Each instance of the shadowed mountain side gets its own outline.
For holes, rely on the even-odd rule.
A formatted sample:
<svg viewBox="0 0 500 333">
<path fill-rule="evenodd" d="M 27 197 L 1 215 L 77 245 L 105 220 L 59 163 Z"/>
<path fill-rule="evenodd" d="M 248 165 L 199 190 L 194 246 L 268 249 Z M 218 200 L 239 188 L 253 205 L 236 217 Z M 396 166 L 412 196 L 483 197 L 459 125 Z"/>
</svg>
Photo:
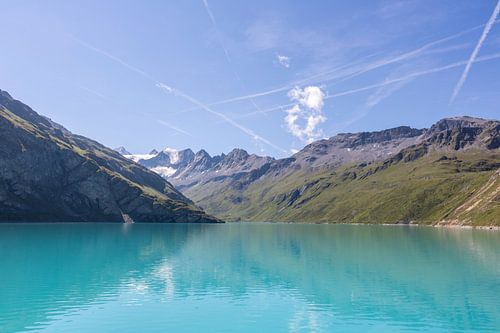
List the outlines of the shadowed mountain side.
<svg viewBox="0 0 500 333">
<path fill-rule="evenodd" d="M 75 135 L 49 119 L 39 115 L 26 105 L 14 99 L 6 92 L 0 90 L 0 221 L 47 221 L 51 222 L 64 221 L 96 221 L 179 222 L 217 222 L 218 220 L 204 213 L 166 181 L 155 173 L 125 158 L 117 152 L 83 136 Z"/>
</svg>

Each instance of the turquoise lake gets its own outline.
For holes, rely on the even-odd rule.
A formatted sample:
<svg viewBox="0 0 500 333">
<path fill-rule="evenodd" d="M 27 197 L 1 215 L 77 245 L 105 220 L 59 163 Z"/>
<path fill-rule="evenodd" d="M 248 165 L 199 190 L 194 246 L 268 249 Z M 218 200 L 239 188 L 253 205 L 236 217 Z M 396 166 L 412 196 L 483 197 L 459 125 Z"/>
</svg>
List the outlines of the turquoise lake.
<svg viewBox="0 0 500 333">
<path fill-rule="evenodd" d="M 380 226 L 237 223 L 220 225 L 148 224 L 0 224 L 0 332 L 300 332 L 500 332 L 500 232 L 494 231 Z"/>
</svg>

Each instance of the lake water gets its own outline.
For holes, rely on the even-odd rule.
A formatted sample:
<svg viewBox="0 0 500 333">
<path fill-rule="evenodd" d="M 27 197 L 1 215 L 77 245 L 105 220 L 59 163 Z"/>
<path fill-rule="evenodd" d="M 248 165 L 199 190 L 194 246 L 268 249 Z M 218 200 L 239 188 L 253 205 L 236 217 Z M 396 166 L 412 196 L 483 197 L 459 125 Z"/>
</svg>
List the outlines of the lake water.
<svg viewBox="0 0 500 333">
<path fill-rule="evenodd" d="M 449 230 L 419 227 L 265 224 L 238 223 L 221 225 L 97 224 L 0 224 L 0 332 L 249 332 L 500 332 L 500 231 Z"/>
</svg>

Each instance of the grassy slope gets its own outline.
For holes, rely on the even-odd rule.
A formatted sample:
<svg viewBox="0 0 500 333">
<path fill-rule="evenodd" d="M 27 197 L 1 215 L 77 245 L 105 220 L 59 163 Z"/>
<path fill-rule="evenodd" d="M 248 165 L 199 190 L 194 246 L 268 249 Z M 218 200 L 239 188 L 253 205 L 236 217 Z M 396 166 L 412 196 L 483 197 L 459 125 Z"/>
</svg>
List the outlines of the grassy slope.
<svg viewBox="0 0 500 333">
<path fill-rule="evenodd" d="M 165 182 L 156 175 L 145 168 L 132 162 L 113 151 L 103 146 L 92 140 L 76 135 L 60 137 L 55 136 L 46 131 L 41 130 L 38 126 L 33 124 L 18 116 L 9 110 L 4 108 L 0 108 L 0 115 L 10 122 L 16 127 L 37 138 L 57 145 L 60 150 L 68 150 L 97 165 L 99 165 L 98 170 L 108 175 L 111 179 L 115 179 L 120 182 L 125 182 L 131 187 L 141 191 L 141 195 L 152 200 L 154 205 L 164 205 L 173 211 L 184 211 L 205 216 L 205 214 L 201 211 L 178 191 L 169 183 Z M 129 177 L 138 174 L 151 173 L 151 177 L 156 178 L 164 186 L 160 189 L 149 186 Z"/>
<path fill-rule="evenodd" d="M 499 182 L 498 172 L 492 166 L 500 160 L 500 153 L 474 151 L 451 153 L 444 154 L 451 159 L 439 160 L 444 153 L 434 153 L 409 162 L 398 162 L 381 169 L 383 162 L 364 166 L 344 166 L 335 170 L 311 175 L 305 172 L 292 174 L 282 178 L 272 179 L 263 179 L 253 183 L 244 192 L 239 192 L 234 185 L 221 184 L 215 193 L 208 194 L 198 188 L 187 194 L 210 213 L 229 220 L 321 222 L 360 223 L 404 223 L 415 222 L 425 224 L 447 223 L 478 225 L 500 225 Z"/>
<path fill-rule="evenodd" d="M 99 150 L 98 147 L 90 145 L 82 149 L 79 144 L 69 137 L 66 138 L 67 142 L 50 134 L 48 135 L 39 130 L 37 127 L 17 116 L 8 110 L 4 109 L 1 115 L 10 121 L 15 126 L 24 129 L 25 131 L 34 135 L 40 139 L 47 139 L 52 141 L 58 145 L 60 149 L 66 149 L 71 150 L 82 157 L 91 159 L 92 155 L 100 157 L 102 159 L 113 160 L 114 158 L 106 154 L 103 150 Z M 160 198 L 168 201 L 172 201 L 163 194 L 151 188 L 133 182 L 127 179 L 120 174 L 106 168 L 101 167 L 100 170 L 107 173 L 113 177 L 117 177 L 142 190 L 146 194 L 152 197 Z M 88 139 L 88 143 L 92 143 L 92 141 Z M 125 169 L 130 166 L 125 165 Z M 127 170 L 130 172 L 134 170 Z"/>
</svg>

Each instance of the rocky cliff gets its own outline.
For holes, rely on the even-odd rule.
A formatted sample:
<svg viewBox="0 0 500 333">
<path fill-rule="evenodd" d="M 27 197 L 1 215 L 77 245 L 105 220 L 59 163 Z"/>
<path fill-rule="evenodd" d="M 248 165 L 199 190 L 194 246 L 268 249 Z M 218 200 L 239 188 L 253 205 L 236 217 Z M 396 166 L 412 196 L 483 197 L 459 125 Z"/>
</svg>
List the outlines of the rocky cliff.
<svg viewBox="0 0 500 333">
<path fill-rule="evenodd" d="M 115 151 L 85 137 L 73 134 L 63 127 L 38 114 L 26 105 L 14 99 L 4 91 L 0 91 L 0 221 L 41 221 L 54 222 L 65 221 L 69 222 L 98 221 L 117 222 L 121 221 L 152 222 L 218 222 L 219 220 L 206 214 L 161 177 L 148 169 L 125 158 Z"/>
</svg>

